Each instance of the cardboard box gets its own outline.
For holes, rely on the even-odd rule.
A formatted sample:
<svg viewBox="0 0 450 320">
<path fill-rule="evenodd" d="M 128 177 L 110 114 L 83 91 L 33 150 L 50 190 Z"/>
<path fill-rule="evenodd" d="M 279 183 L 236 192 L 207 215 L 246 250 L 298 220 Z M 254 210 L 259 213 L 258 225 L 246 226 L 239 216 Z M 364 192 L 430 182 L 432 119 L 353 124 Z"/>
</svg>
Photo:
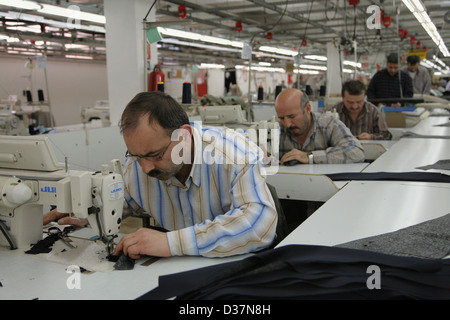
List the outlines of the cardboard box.
<svg viewBox="0 0 450 320">
<path fill-rule="evenodd" d="M 406 128 L 406 114 L 402 112 L 385 112 L 385 117 L 387 124 L 389 128 Z"/>
</svg>

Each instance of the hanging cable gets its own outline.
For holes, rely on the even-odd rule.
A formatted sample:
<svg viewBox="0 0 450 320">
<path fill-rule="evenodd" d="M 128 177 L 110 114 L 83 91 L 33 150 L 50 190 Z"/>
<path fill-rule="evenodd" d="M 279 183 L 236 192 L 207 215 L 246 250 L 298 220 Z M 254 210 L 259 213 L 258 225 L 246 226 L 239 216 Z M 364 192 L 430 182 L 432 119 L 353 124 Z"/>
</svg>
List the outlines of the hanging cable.
<svg viewBox="0 0 450 320">
<path fill-rule="evenodd" d="M 311 13 L 314 1 L 315 0 L 312 0 L 311 3 L 308 14 L 307 21 L 305 27 L 305 29 L 303 39 L 307 38 L 306 37 L 307 27 L 308 27 Z"/>
<path fill-rule="evenodd" d="M 158 0 L 155 0 L 148 11 L 143 20 L 143 21 L 147 21 L 146 20 L 153 7 L 157 1 Z"/>
<path fill-rule="evenodd" d="M 397 53 L 398 71 L 399 86 L 400 92 L 400 98 L 403 98 L 403 93 L 401 79 L 400 59 L 400 44 L 398 44 L 397 49 Z M 397 32 L 397 36 L 398 36 L 399 28 L 399 22 L 400 8 L 398 7 L 396 7 L 395 0 L 393 0 L 393 6 L 396 11 Z"/>
<path fill-rule="evenodd" d="M 335 19 L 338 11 L 338 0 L 335 5 L 334 14 L 332 18 L 329 18 L 328 15 L 328 0 L 326 0 L 325 3 L 325 15 L 327 20 L 330 21 Z"/>
<path fill-rule="evenodd" d="M 270 27 L 270 28 L 257 32 L 251 37 L 250 44 L 252 43 L 255 36 L 261 33 L 263 33 L 267 32 L 271 30 L 278 25 L 285 14 L 287 10 L 287 8 L 288 0 L 286 0 L 285 7 L 277 22 Z"/>
</svg>

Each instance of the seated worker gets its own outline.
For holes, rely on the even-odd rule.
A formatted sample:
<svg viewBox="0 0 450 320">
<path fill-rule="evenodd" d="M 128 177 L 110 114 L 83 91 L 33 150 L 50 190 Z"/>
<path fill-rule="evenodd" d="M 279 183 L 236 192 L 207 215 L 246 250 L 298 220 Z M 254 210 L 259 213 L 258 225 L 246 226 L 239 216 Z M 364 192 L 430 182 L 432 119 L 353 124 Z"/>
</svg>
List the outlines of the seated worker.
<svg viewBox="0 0 450 320">
<path fill-rule="evenodd" d="M 275 109 L 280 122 L 281 131 L 280 136 L 280 163 L 286 163 L 292 160 L 302 163 L 348 163 L 363 162 L 365 158 L 363 149 L 359 141 L 352 135 L 350 131 L 343 123 L 332 116 L 325 114 L 318 114 L 311 112 L 311 107 L 307 95 L 298 89 L 290 88 L 282 91 L 277 97 L 275 103 Z"/>
<path fill-rule="evenodd" d="M 371 80 L 367 89 L 367 100 L 389 98 L 412 98 L 414 93 L 412 80 L 408 73 L 404 71 L 399 71 L 398 58 L 397 54 L 393 53 L 387 57 L 387 68 L 381 70 L 376 73 Z M 401 103 L 395 103 L 390 106 L 401 106 Z M 399 85 L 401 78 L 401 86 Z"/>
<path fill-rule="evenodd" d="M 413 85 L 413 89 L 415 94 L 421 94 L 430 95 L 431 89 L 431 79 L 430 75 L 428 71 L 424 66 L 420 66 L 420 57 L 417 55 L 411 55 L 407 57 L 407 66 L 402 67 L 402 70 L 408 73 L 412 79 Z"/>
<path fill-rule="evenodd" d="M 170 231 L 163 232 L 148 228 L 142 228 L 122 238 L 117 245 L 113 254 L 118 256 L 121 252 L 135 260 L 143 255 L 164 257 L 182 255 L 197 255 L 210 257 L 227 256 L 252 252 L 268 247 L 274 241 L 278 217 L 275 204 L 262 173 L 262 163 L 257 156 L 260 149 L 243 136 L 229 129 L 201 127 L 197 124 L 190 125 L 186 111 L 172 98 L 160 91 L 138 93 L 124 109 L 120 122 L 120 128 L 128 151 L 123 173 L 126 203 L 124 217 L 131 213 L 145 213 L 154 218 L 158 226 Z M 233 152 L 233 156 L 247 161 L 230 161 L 229 152 Z"/>
<path fill-rule="evenodd" d="M 385 118 L 379 109 L 371 103 L 365 100 L 365 92 L 366 90 L 364 84 L 358 80 L 351 80 L 344 83 L 341 92 L 343 101 L 333 106 L 339 115 L 340 120 L 349 128 L 352 134 L 360 140 L 392 140 L 392 135 L 389 131 Z"/>
</svg>

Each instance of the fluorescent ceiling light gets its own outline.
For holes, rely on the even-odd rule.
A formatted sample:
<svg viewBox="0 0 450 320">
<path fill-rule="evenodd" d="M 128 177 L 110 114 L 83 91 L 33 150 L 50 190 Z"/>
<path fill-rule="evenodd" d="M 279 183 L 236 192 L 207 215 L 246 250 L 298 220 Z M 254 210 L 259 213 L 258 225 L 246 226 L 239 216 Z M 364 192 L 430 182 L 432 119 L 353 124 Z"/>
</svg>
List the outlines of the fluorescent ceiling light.
<svg viewBox="0 0 450 320">
<path fill-rule="evenodd" d="M 294 73 L 306 74 L 315 75 L 321 74 L 319 72 L 319 71 L 314 70 L 296 69 L 295 68 Z"/>
<path fill-rule="evenodd" d="M 445 57 L 449 57 L 450 53 L 443 40 L 441 36 L 437 30 L 436 27 L 428 15 L 421 1 L 422 0 L 402 0 L 405 5 L 416 18 L 433 41 L 439 48 L 441 52 Z"/>
<path fill-rule="evenodd" d="M 209 49 L 222 51 L 235 52 L 239 53 L 241 50 L 230 48 L 223 47 L 210 45 L 198 43 L 182 41 L 177 39 L 163 39 L 159 42 L 174 44 L 175 45 L 181 45 L 195 47 Z"/>
<path fill-rule="evenodd" d="M 213 64 L 205 63 L 201 63 L 200 68 L 205 69 L 225 69 L 225 66 L 221 64 Z"/>
<path fill-rule="evenodd" d="M 89 56 L 75 55 L 65 55 L 66 58 L 79 59 L 89 60 L 93 60 L 93 57 Z"/>
<path fill-rule="evenodd" d="M 257 66 L 251 66 L 251 70 L 253 71 L 268 72 L 276 72 L 285 73 L 286 71 L 282 68 L 269 67 Z M 237 65 L 234 67 L 237 69 L 244 69 L 248 70 L 249 68 L 249 66 Z"/>
<path fill-rule="evenodd" d="M 4 35 L 0 35 L 0 41 L 2 40 L 6 40 L 8 42 L 18 42 L 21 41 L 17 38 L 12 37 Z"/>
<path fill-rule="evenodd" d="M 312 55 L 305 55 L 304 57 L 305 59 L 314 60 L 323 61 L 327 61 L 327 57 L 326 56 Z"/>
<path fill-rule="evenodd" d="M 322 71 L 326 71 L 327 69 L 327 67 L 325 66 L 312 65 L 306 64 L 302 64 L 301 63 L 300 68 L 307 69 L 318 70 Z"/>
<path fill-rule="evenodd" d="M 57 21 L 45 18 L 41 16 L 34 15 L 16 12 L 14 11 L 9 11 L 8 13 L 0 12 L 0 16 L 1 16 L 13 19 L 18 19 L 32 22 L 36 22 L 43 23 L 49 26 L 60 28 L 64 28 L 93 31 L 100 33 L 105 33 L 105 28 L 100 26 L 90 25 L 77 24 L 65 22 Z"/>
<path fill-rule="evenodd" d="M 296 51 L 274 47 L 266 46 L 263 46 L 259 47 L 259 50 L 269 52 L 285 55 L 291 56 L 293 57 L 298 55 L 298 52 Z"/>
<path fill-rule="evenodd" d="M 433 55 L 433 59 L 443 67 L 446 67 L 446 64 L 435 55 Z"/>
<path fill-rule="evenodd" d="M 202 35 L 197 33 L 184 31 L 176 29 L 169 28 L 157 27 L 160 34 L 169 36 L 182 38 L 191 40 L 200 41 L 217 44 L 235 47 L 242 48 L 244 43 L 237 41 L 233 41 L 226 39 L 217 37 Z"/>
<path fill-rule="evenodd" d="M 353 67 L 355 67 L 355 66 L 359 68 L 361 68 L 361 63 L 357 63 L 353 61 L 345 60 L 344 60 L 343 64 L 345 65 L 349 65 Z"/>
<path fill-rule="evenodd" d="M 0 5 L 8 6 L 13 7 L 30 10 L 36 10 L 41 8 L 41 6 L 37 3 L 35 1 L 15 0 L 0 0 Z"/>
<path fill-rule="evenodd" d="M 86 12 L 83 12 L 79 10 L 71 9 L 70 7 L 75 8 L 79 8 L 76 6 L 71 6 L 67 8 L 60 7 L 44 4 L 42 4 L 42 8 L 37 10 L 38 12 L 65 17 L 76 20 L 78 19 L 80 20 L 89 21 L 102 24 L 105 24 L 106 22 L 105 16 Z"/>
</svg>

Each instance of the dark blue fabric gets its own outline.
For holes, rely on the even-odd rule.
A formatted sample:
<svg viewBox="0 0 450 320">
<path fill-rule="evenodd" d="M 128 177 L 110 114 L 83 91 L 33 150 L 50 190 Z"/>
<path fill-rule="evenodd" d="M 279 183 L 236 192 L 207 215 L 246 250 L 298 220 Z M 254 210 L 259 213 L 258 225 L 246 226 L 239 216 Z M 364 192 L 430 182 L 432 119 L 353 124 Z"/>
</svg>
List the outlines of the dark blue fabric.
<svg viewBox="0 0 450 320">
<path fill-rule="evenodd" d="M 412 172 L 347 172 L 330 174 L 326 174 L 330 179 L 334 181 L 357 180 L 377 180 L 400 181 L 416 181 L 431 182 L 435 182 L 450 183 L 450 176 L 436 172 L 418 172 L 414 171 Z"/>
<path fill-rule="evenodd" d="M 160 277 L 158 287 L 138 299 L 166 299 L 174 297 L 178 299 L 200 300 L 227 299 L 349 299 L 450 299 L 450 261 L 402 257 L 346 248 L 306 245 L 289 245 L 259 253 L 242 260 Z M 380 268 L 381 289 L 371 289 L 366 285 L 371 274 L 367 270 L 372 264 Z"/>
</svg>

